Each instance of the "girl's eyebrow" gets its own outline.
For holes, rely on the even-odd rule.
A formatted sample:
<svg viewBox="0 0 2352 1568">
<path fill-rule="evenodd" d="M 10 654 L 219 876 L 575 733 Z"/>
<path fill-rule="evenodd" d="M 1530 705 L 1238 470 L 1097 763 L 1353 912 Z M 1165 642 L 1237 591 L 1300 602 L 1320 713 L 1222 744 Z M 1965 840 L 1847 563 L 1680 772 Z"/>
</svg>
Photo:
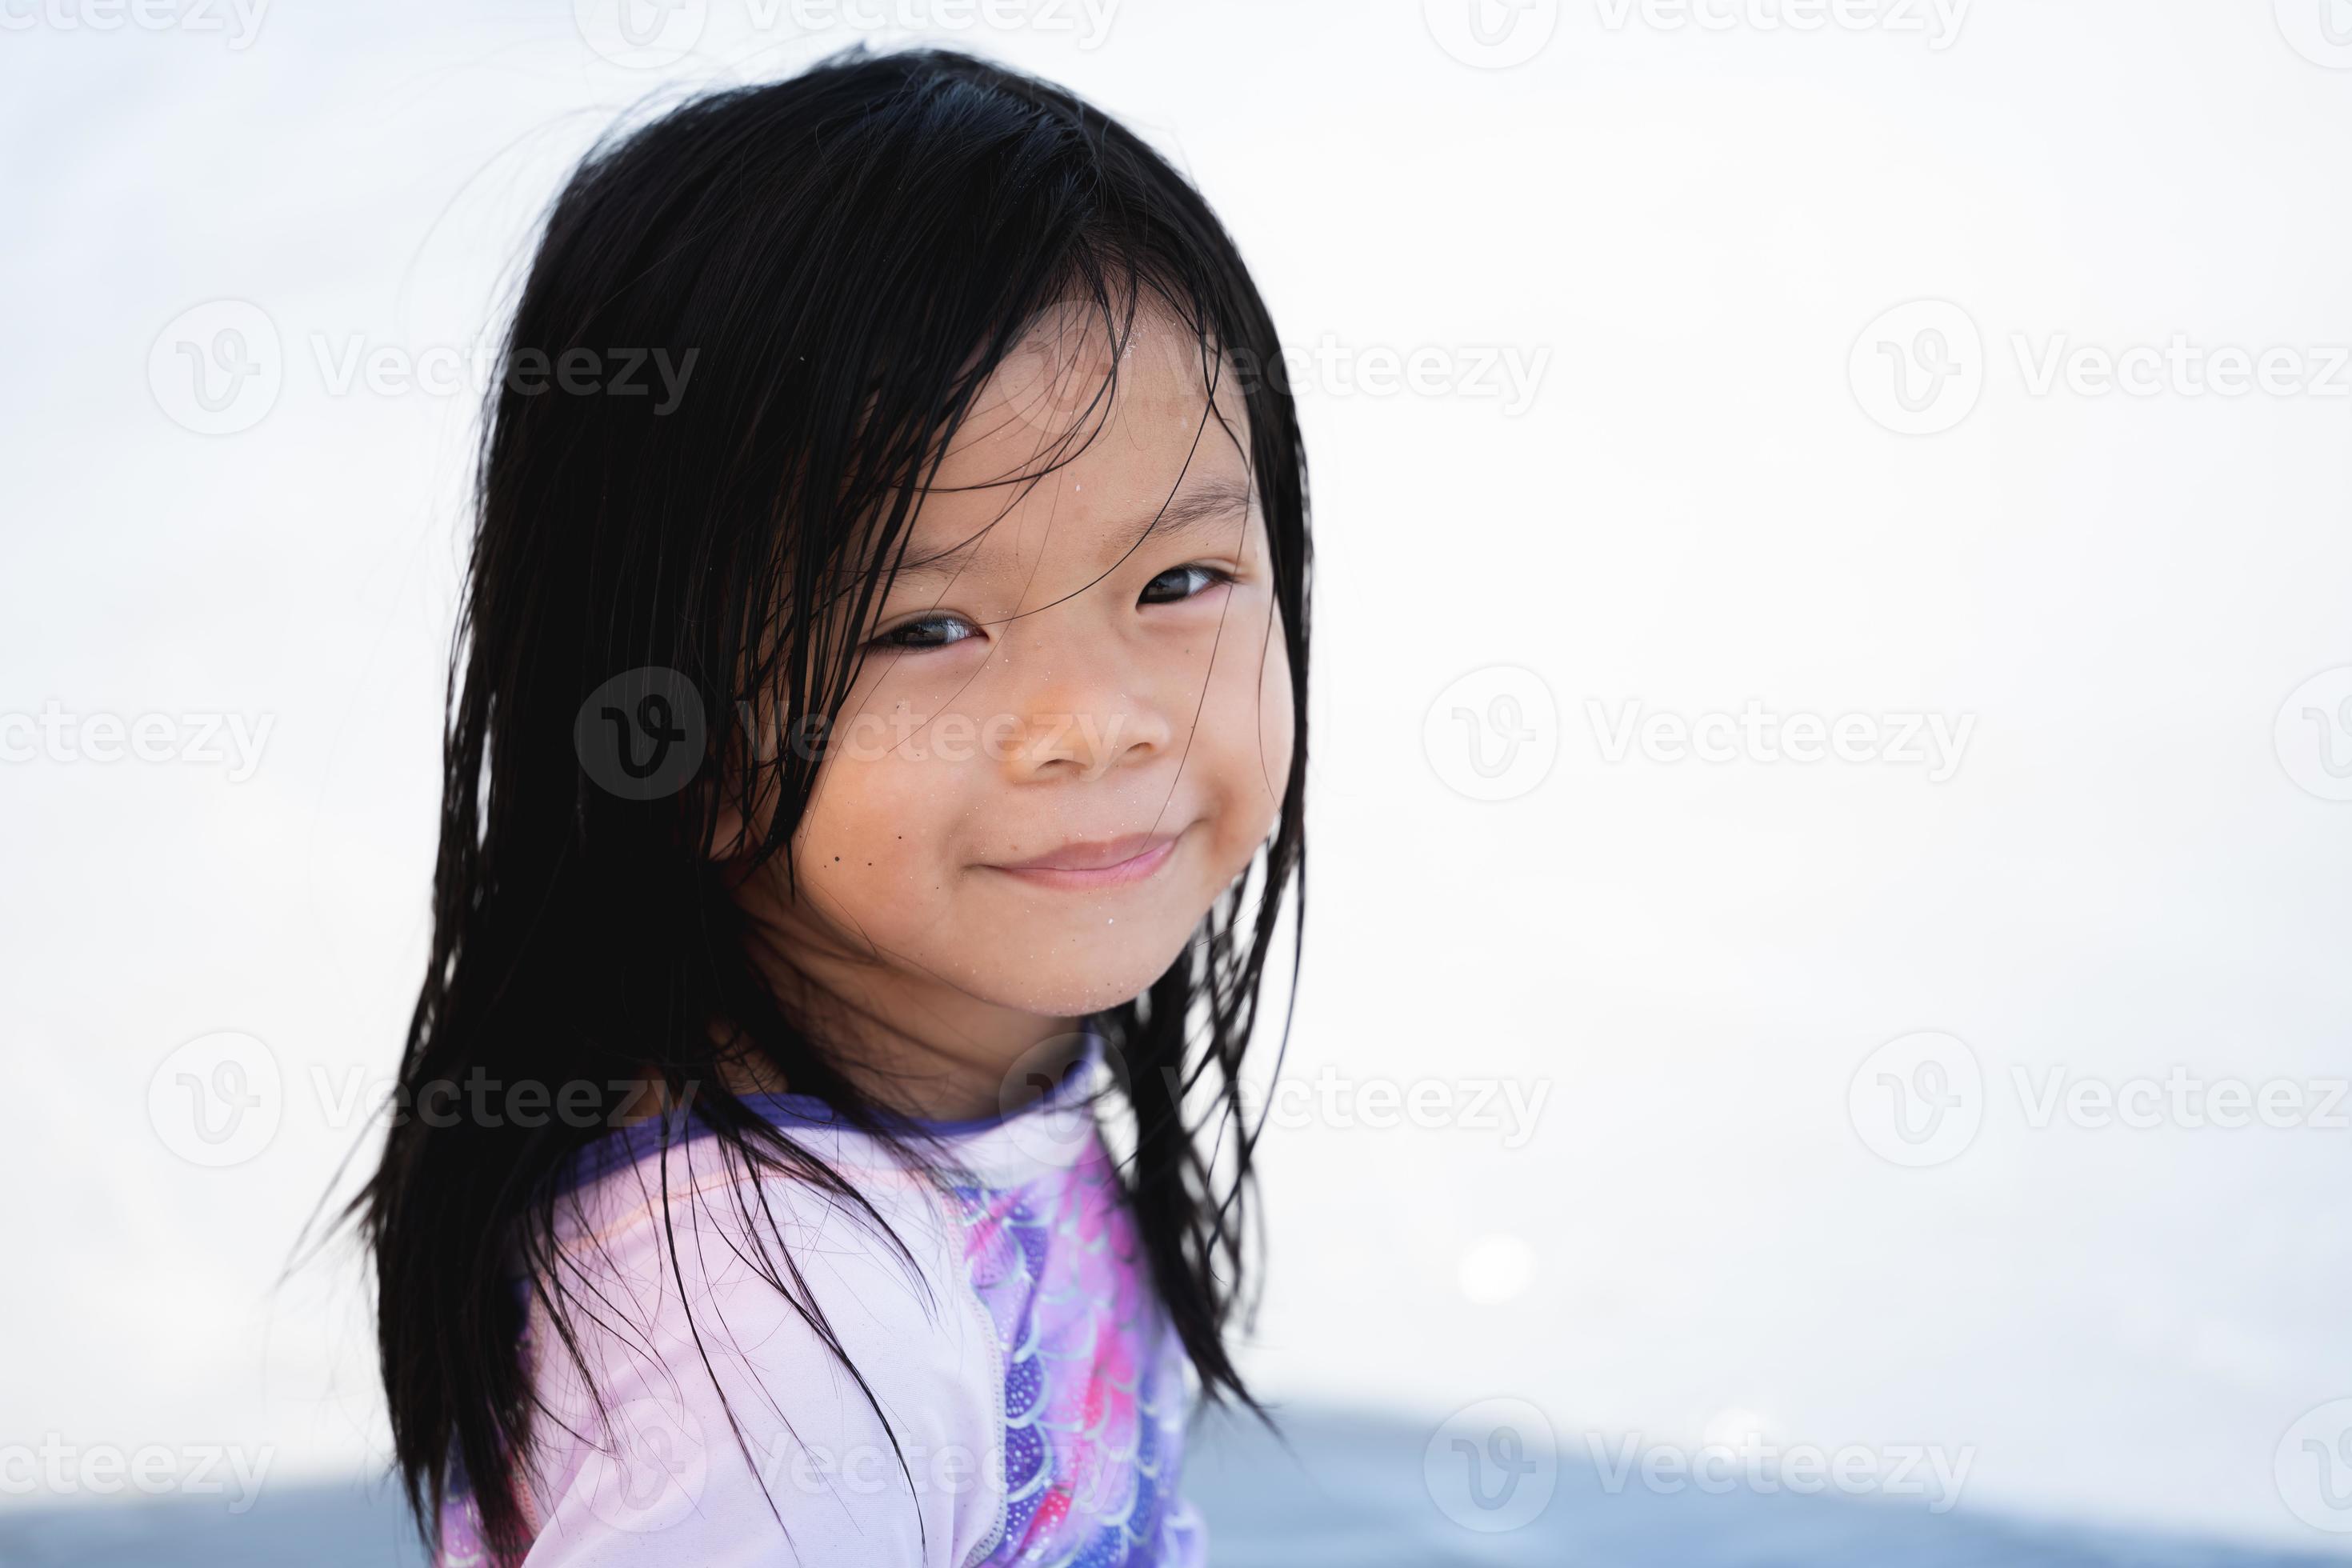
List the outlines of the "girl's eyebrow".
<svg viewBox="0 0 2352 1568">
<path fill-rule="evenodd" d="M 1249 480 L 1220 477 L 1200 480 L 1177 491 L 1153 519 L 1134 518 L 1107 529 L 1122 555 L 1140 542 L 1148 521 L 1150 538 L 1154 541 L 1182 540 L 1247 514 L 1255 489 Z M 976 557 L 1001 552 L 983 552 L 987 531 L 950 550 L 898 567 L 894 584 L 918 588 L 942 588 L 971 568 Z"/>
</svg>

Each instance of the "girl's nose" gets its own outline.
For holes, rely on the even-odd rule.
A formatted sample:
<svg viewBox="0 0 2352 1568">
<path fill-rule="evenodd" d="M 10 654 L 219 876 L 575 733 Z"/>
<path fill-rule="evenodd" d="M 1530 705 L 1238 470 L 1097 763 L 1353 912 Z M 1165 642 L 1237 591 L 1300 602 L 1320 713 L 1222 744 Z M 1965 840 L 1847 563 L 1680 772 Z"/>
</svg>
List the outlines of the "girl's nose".
<svg viewBox="0 0 2352 1568">
<path fill-rule="evenodd" d="M 1090 778 L 1148 763 L 1170 752 L 1175 730 L 1163 671 L 1159 679 L 1132 658 L 1119 637 L 1100 628 L 1035 628 L 1007 650 L 1018 678 L 1007 689 L 1018 693 L 1012 712 L 1013 739 L 1003 762 L 1010 774 L 1024 779 L 1060 772 Z"/>
</svg>

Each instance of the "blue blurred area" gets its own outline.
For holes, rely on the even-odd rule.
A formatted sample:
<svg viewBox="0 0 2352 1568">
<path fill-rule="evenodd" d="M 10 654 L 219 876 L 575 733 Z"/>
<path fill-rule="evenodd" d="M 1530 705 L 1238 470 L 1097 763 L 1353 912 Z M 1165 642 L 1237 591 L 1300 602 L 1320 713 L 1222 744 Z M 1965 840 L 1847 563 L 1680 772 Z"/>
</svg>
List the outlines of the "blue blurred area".
<svg viewBox="0 0 2352 1568">
<path fill-rule="evenodd" d="M 1356 1568 L 1423 1568 L 1456 1564 L 1600 1568 L 2249 1568 L 2255 1564 L 2314 1564 L 2347 1559 L 2145 1534 L 2102 1531 L 2018 1521 L 1963 1501 L 1941 1516 L 1897 1500 L 1751 1490 L 1653 1492 L 1635 1482 L 1612 1492 L 1583 1450 L 1562 1447 L 1556 1493 L 1536 1521 L 1517 1531 L 1481 1535 L 1452 1522 L 1433 1505 L 1423 1470 L 1431 1428 L 1383 1416 L 1335 1411 L 1278 1412 L 1290 1451 L 1257 1427 L 1217 1422 L 1188 1464 L 1186 1489 L 1210 1516 L 1212 1560 L 1219 1568 L 1255 1568 L 1310 1563 Z"/>
<path fill-rule="evenodd" d="M 1892 1501 L 1752 1490 L 1654 1492 L 1634 1485 L 1612 1493 L 1585 1455 L 1562 1451 L 1558 1489 L 1543 1512 L 1524 1529 L 1487 1535 L 1454 1524 L 1433 1503 L 1422 1475 L 1429 1428 L 1391 1416 L 1319 1409 L 1280 1414 L 1287 1446 L 1258 1428 L 1215 1415 L 1203 1418 L 1187 1469 L 1186 1489 L 1208 1517 L 1215 1567 L 1424 1568 L 1456 1564 L 1601 1568 L 2240 1568 L 2346 1562 L 2344 1557 L 2032 1523 L 1962 1504 L 1941 1516 Z M 0 1511 L 0 1568 L 417 1568 L 423 1560 L 391 1484 L 270 1487 L 245 1515 L 231 1518 L 219 1499 L 100 1502 Z"/>
</svg>

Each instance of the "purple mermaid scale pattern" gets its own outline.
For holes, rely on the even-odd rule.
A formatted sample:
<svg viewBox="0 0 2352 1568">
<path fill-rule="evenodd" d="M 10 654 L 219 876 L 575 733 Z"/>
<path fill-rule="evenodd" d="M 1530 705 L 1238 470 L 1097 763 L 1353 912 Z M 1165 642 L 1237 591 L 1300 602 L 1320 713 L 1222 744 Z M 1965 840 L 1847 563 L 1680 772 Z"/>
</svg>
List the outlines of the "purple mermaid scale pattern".
<svg viewBox="0 0 2352 1568">
<path fill-rule="evenodd" d="M 1004 1364 L 1006 1519 L 999 1544 L 972 1567 L 1020 1564 L 1026 1568 L 1176 1568 L 1200 1559 L 1201 1527 L 1179 1490 L 1186 1398 L 1180 1349 L 1153 1296 L 1149 1272 L 1105 1152 L 1097 1143 L 1072 1170 L 1055 1178 L 1007 1188 L 960 1187 L 969 1279 L 993 1322 Z"/>
<path fill-rule="evenodd" d="M 452 1493 L 445 1498 L 438 1518 L 438 1546 L 433 1560 L 435 1568 L 489 1568 L 491 1558 L 484 1544 L 478 1509 L 471 1493 Z"/>
</svg>

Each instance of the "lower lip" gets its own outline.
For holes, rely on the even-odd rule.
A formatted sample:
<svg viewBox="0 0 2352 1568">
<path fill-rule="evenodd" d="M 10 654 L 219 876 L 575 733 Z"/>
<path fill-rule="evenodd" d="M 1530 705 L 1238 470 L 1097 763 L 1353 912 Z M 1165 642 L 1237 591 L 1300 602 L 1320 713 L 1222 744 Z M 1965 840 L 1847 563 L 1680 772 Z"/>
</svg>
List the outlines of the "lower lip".
<svg viewBox="0 0 2352 1568">
<path fill-rule="evenodd" d="M 1139 856 L 1108 867 L 1084 869 L 996 867 L 992 868 L 1040 887 L 1074 889 L 1104 889 L 1138 882 L 1153 875 L 1171 857 L 1178 840 L 1172 839 Z"/>
</svg>

